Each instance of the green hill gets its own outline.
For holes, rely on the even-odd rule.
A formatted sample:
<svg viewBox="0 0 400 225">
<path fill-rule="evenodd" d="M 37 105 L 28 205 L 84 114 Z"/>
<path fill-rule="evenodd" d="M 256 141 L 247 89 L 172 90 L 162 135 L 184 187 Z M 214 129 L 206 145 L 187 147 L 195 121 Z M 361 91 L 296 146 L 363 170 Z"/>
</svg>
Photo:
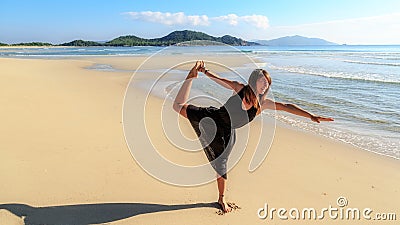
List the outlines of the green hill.
<svg viewBox="0 0 400 225">
<path fill-rule="evenodd" d="M 104 45 L 97 42 L 89 41 L 79 40 L 75 40 L 67 43 L 61 44 L 61 46 L 86 46 L 84 47 L 89 46 L 100 46 Z"/>
<path fill-rule="evenodd" d="M 93 41 L 77 40 L 57 45 L 58 46 L 80 46 L 84 47 L 95 46 L 165 46 L 176 45 L 176 44 L 188 46 L 193 45 L 215 45 L 219 43 L 222 45 L 223 44 L 239 46 L 258 45 L 258 43 L 245 41 L 245 40 L 228 35 L 225 35 L 221 37 L 215 37 L 202 32 L 193 31 L 187 30 L 181 31 L 175 31 L 165 36 L 160 38 L 148 39 L 142 38 L 132 35 L 121 36 L 112 40 L 102 43 L 97 42 Z M 50 43 L 34 42 L 26 43 L 12 44 L 16 46 L 22 45 L 25 46 L 50 46 L 54 45 Z M 0 45 L 8 46 L 6 44 L 0 43 Z"/>
<path fill-rule="evenodd" d="M 217 38 L 201 32 L 191 31 L 186 30 L 182 31 L 175 31 L 161 38 L 153 39 L 150 40 L 163 45 L 172 45 L 183 42 L 199 40 L 216 41 Z"/>
<path fill-rule="evenodd" d="M 231 35 L 225 35 L 225 36 L 218 38 L 217 37 L 217 41 L 230 45 L 240 46 L 257 45 L 259 44 L 252 42 L 248 42 L 238 38 L 230 36 Z"/>
<path fill-rule="evenodd" d="M 141 38 L 136 36 L 131 35 L 123 36 L 116 38 L 103 44 L 96 43 L 96 42 L 91 45 L 85 45 L 88 46 L 97 46 L 101 45 L 106 46 L 166 46 L 173 45 L 184 42 L 189 42 L 182 45 L 191 45 L 190 41 L 199 41 L 197 40 L 205 41 L 209 41 L 208 44 L 211 45 L 210 41 L 223 43 L 229 45 L 259 45 L 253 42 L 248 42 L 239 38 L 234 37 L 227 35 L 220 37 L 216 37 L 200 32 L 185 30 L 183 31 L 175 31 L 171 33 L 166 36 L 160 38 L 150 39 Z M 192 42 L 197 44 L 200 42 Z M 208 42 L 202 42 L 204 44 Z"/>
<path fill-rule="evenodd" d="M 31 42 L 27 43 L 22 43 L 12 44 L 9 46 L 52 46 L 54 45 L 50 43 L 40 42 Z"/>
<path fill-rule="evenodd" d="M 137 37 L 138 36 L 129 35 L 127 36 L 121 36 L 110 41 L 104 43 L 104 45 L 111 46 L 144 46 L 153 45 L 149 40 Z"/>
</svg>

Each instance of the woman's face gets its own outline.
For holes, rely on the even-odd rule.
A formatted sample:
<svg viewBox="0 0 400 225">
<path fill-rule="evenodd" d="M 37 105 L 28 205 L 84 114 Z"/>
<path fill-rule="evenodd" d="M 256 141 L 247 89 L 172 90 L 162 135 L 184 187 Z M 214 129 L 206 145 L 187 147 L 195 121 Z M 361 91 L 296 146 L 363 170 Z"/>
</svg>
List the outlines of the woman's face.
<svg viewBox="0 0 400 225">
<path fill-rule="evenodd" d="M 263 76 L 259 78 L 256 83 L 257 93 L 258 95 L 263 94 L 265 93 L 269 86 L 268 80 Z"/>
</svg>

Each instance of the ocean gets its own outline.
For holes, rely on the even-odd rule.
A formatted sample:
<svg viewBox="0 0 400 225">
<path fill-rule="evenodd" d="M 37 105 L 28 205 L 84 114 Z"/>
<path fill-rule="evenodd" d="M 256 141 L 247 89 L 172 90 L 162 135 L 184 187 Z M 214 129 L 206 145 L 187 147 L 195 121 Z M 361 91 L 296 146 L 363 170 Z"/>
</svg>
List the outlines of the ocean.
<svg viewBox="0 0 400 225">
<path fill-rule="evenodd" d="M 304 118 L 285 113 L 272 114 L 267 112 L 262 116 L 273 117 L 285 124 L 348 143 L 368 151 L 394 158 L 400 159 L 400 46 L 370 46 L 337 45 L 333 46 L 243 46 L 237 47 L 215 46 L 183 47 L 168 48 L 158 47 L 104 47 L 10 48 L 0 48 L 0 57 L 25 58 L 62 58 L 88 56 L 136 56 L 140 55 L 149 56 L 155 53 L 170 55 L 183 54 L 235 54 L 239 52 L 259 61 L 258 66 L 267 70 L 271 74 L 273 81 L 271 92 L 275 100 L 295 104 L 313 113 L 333 117 L 336 121 L 327 123 L 316 124 Z M 217 84 L 211 82 L 203 85 L 193 85 L 194 90 L 219 99 L 222 94 Z M 119 71 L 109 65 L 99 64 L 87 69 L 110 71 Z M 250 71 L 255 66 L 250 64 L 248 68 L 234 68 L 235 70 L 245 72 Z M 227 73 L 219 75 L 234 78 L 231 74 Z"/>
</svg>

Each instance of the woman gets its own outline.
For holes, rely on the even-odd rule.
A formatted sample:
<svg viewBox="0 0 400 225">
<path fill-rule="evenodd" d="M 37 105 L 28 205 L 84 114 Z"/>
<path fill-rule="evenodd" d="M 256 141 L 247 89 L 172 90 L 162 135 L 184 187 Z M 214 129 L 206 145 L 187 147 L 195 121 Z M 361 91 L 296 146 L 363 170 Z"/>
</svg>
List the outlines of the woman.
<svg viewBox="0 0 400 225">
<path fill-rule="evenodd" d="M 313 122 L 328 121 L 333 121 L 333 119 L 314 115 L 293 104 L 287 104 L 273 101 L 265 98 L 272 83 L 271 77 L 266 70 L 258 69 L 254 70 L 250 76 L 247 85 L 241 83 L 237 81 L 233 81 L 220 77 L 214 73 L 206 69 L 203 61 L 197 61 L 193 68 L 191 69 L 177 95 L 173 105 L 174 110 L 189 120 L 199 138 L 206 155 L 212 166 L 217 173 L 217 183 L 219 194 L 218 202 L 224 212 L 232 211 L 226 204 L 224 200 L 225 184 L 227 168 L 226 168 L 228 157 L 235 142 L 235 129 L 243 126 L 253 120 L 255 116 L 259 114 L 266 109 L 271 109 L 282 110 L 297 115 L 310 118 Z M 234 95 L 232 95 L 222 107 L 218 108 L 212 106 L 208 107 L 199 107 L 186 103 L 188 99 L 192 83 L 193 78 L 197 78 L 199 72 L 201 72 L 216 82 L 224 87 L 234 91 Z M 212 123 L 208 122 L 203 118 L 211 118 L 214 122 Z"/>
</svg>

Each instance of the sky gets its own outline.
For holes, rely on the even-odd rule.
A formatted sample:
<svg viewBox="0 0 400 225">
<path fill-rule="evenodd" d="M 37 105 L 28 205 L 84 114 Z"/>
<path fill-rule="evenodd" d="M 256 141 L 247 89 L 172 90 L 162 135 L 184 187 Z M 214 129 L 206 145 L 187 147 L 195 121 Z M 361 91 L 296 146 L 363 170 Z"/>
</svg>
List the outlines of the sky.
<svg viewBox="0 0 400 225">
<path fill-rule="evenodd" d="M 320 38 L 340 44 L 400 44 L 400 0 L 274 0 L 204 0 L 200 1 L 180 0 L 43 0 L 0 0 L 0 42 L 10 44 L 15 43 L 36 41 L 57 44 L 79 39 L 95 41 L 107 41 L 123 35 L 133 35 L 144 38 L 156 38 L 164 36 L 175 30 L 193 30 L 203 32 L 215 36 L 231 35 L 247 40 L 268 40 L 285 36 L 297 35 Z"/>
</svg>

